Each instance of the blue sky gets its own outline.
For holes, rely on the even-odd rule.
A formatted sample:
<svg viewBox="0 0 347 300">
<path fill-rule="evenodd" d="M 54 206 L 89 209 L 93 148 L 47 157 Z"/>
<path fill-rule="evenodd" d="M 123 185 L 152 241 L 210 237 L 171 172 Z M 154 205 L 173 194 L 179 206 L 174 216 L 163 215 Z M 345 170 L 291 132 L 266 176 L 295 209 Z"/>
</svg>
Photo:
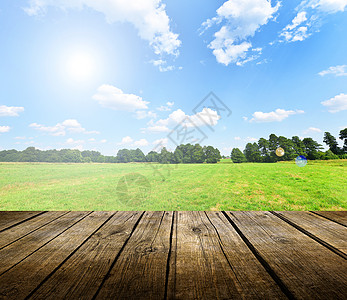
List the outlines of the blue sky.
<svg viewBox="0 0 347 300">
<path fill-rule="evenodd" d="M 255 141 L 272 133 L 289 137 L 296 135 L 303 137 L 310 136 L 322 143 L 324 130 L 336 136 L 342 128 L 347 127 L 347 0 L 313 0 L 291 1 L 245 0 L 210 1 L 202 6 L 201 1 L 119 0 L 27 0 L 15 1 L 5 0 L 0 2 L 0 149 L 24 149 L 30 145 L 42 149 L 63 148 L 94 149 L 108 155 L 115 155 L 120 148 L 140 148 L 145 152 L 165 146 L 173 149 L 177 140 L 177 130 L 183 126 L 190 132 L 191 140 L 179 140 L 183 142 L 201 141 L 199 134 L 204 136 L 203 144 L 209 144 L 219 148 L 223 154 L 229 154 L 233 147 L 243 148 L 248 141 Z M 211 91 L 232 111 L 231 116 L 212 105 L 210 99 L 196 107 Z"/>
</svg>

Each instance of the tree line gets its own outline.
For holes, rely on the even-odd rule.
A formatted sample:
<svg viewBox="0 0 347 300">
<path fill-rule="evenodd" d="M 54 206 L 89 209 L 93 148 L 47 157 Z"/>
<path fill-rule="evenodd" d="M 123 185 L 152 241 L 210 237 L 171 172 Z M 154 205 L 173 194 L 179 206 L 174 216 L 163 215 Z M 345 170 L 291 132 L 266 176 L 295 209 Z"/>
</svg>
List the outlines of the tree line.
<svg viewBox="0 0 347 300">
<path fill-rule="evenodd" d="M 292 160 L 301 154 L 310 160 L 326 160 L 343 158 L 347 159 L 347 128 L 342 130 L 341 129 L 339 137 L 343 142 L 343 147 L 340 148 L 336 139 L 331 133 L 325 131 L 323 142 L 329 146 L 329 150 L 325 151 L 326 152 L 320 151 L 323 149 L 322 145 L 311 138 L 305 138 L 301 140 L 298 136 L 294 136 L 290 139 L 283 136 L 278 137 L 274 134 L 269 135 L 269 139 L 261 138 L 256 142 L 247 144 L 243 152 L 237 148 L 232 149 L 231 155 L 230 157 L 234 163 L 253 162 L 267 162 L 288 161 Z M 277 156 L 275 150 L 282 147 L 284 150 L 284 156 Z"/>
<path fill-rule="evenodd" d="M 220 161 L 221 157 L 219 150 L 211 146 L 205 146 L 203 147 L 198 144 L 193 145 L 189 144 L 183 145 L 184 144 L 176 147 L 175 151 L 173 152 L 168 151 L 164 146 L 160 152 L 150 151 L 146 156 L 140 148 L 134 149 L 123 149 L 119 150 L 116 156 L 103 156 L 100 152 L 87 150 L 83 151 L 73 149 L 51 150 L 40 150 L 33 147 L 29 147 L 23 151 L 9 150 L 0 151 L 0 162 L 35 162 L 64 163 L 88 163 L 92 162 L 101 163 L 118 163 L 141 162 L 154 162 L 166 164 L 189 163 L 216 163 Z"/>
<path fill-rule="evenodd" d="M 11 150 L 6 150 L 0 151 L 0 162 L 30 162 L 69 163 L 88 163 L 92 162 L 101 163 L 153 162 L 165 164 L 192 163 L 218 163 L 222 157 L 219 150 L 211 146 L 202 146 L 198 144 L 183 144 L 176 147 L 172 153 L 163 147 L 160 152 L 150 151 L 146 156 L 140 148 L 134 149 L 123 149 L 119 150 L 116 156 L 104 156 L 100 152 L 87 150 L 83 151 L 73 149 L 51 150 L 40 150 L 33 147 L 29 147 L 23 151 Z M 299 155 L 304 155 L 307 159 L 312 160 L 318 159 L 322 160 L 343 158 L 347 158 L 347 128 L 340 131 L 339 137 L 344 143 L 342 148 L 339 147 L 336 138 L 328 132 L 325 132 L 323 142 L 329 146 L 329 150 L 322 152 L 322 145 L 310 138 L 305 138 L 301 140 L 298 136 L 294 136 L 290 139 L 282 136 L 277 137 L 275 134 L 271 134 L 268 139 L 260 138 L 258 142 L 248 143 L 243 152 L 237 148 L 232 149 L 230 157 L 234 163 L 253 162 L 272 162 L 292 160 Z M 276 155 L 276 149 L 280 147 L 284 149 L 284 155 L 280 157 Z"/>
</svg>

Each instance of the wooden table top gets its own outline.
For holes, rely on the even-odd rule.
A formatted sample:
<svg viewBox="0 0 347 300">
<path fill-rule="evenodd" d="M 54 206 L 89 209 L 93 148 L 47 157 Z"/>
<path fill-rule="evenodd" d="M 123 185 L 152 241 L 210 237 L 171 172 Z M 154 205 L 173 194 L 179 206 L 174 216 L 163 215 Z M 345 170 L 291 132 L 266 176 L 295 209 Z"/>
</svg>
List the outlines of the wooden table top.
<svg viewBox="0 0 347 300">
<path fill-rule="evenodd" d="M 230 212 L 162 212 L 126 212 L 120 211 L 80 212 L 52 211 L 48 212 L 0 212 L 0 299 L 183 299 L 347 299 L 347 212 L 244 212 L 240 211 Z"/>
</svg>

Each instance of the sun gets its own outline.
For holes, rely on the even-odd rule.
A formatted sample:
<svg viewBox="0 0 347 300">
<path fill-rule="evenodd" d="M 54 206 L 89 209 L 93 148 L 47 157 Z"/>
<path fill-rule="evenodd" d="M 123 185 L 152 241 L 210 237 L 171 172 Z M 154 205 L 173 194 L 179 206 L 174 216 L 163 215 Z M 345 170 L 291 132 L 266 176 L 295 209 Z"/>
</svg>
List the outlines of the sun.
<svg viewBox="0 0 347 300">
<path fill-rule="evenodd" d="M 67 73 L 70 79 L 76 81 L 81 81 L 81 82 L 90 80 L 95 72 L 95 61 L 92 55 L 88 53 L 83 52 L 79 52 L 71 55 L 68 58 L 66 68 L 67 66 Z"/>
</svg>

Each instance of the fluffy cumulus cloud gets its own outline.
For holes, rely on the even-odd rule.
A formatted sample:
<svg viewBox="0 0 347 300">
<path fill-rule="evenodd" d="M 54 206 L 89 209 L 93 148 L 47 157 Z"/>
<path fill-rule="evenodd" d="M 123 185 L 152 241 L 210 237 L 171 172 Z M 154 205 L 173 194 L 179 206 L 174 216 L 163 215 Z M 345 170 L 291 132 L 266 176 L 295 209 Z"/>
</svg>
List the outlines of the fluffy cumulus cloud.
<svg viewBox="0 0 347 300">
<path fill-rule="evenodd" d="M 151 111 L 136 111 L 135 114 L 135 118 L 137 119 L 154 118 L 154 119 L 157 118 L 157 114 L 155 112 Z"/>
<path fill-rule="evenodd" d="M 134 141 L 133 140 L 130 136 L 125 136 L 127 137 L 123 137 L 121 142 L 119 143 L 117 144 L 119 145 L 123 145 L 130 144 Z"/>
<path fill-rule="evenodd" d="M 134 140 L 134 139 L 129 136 L 125 136 L 127 137 L 123 137 L 121 142 L 120 142 L 116 145 L 124 145 L 137 147 L 141 147 L 149 145 L 149 143 L 146 139 L 142 139 L 135 141 Z"/>
<path fill-rule="evenodd" d="M 314 127 L 310 127 L 302 132 L 305 134 L 320 133 L 322 132 L 322 130 L 318 128 Z"/>
<path fill-rule="evenodd" d="M 12 106 L 0 105 L 0 117 L 14 117 L 19 116 L 19 113 L 24 111 L 24 107 L 16 107 Z"/>
<path fill-rule="evenodd" d="M 24 10 L 29 16 L 45 14 L 49 6 L 57 7 L 63 10 L 72 9 L 78 9 L 89 8 L 101 13 L 104 15 L 108 23 L 121 22 L 129 22 L 136 28 L 140 37 L 144 40 L 148 41 L 156 54 L 165 54 L 178 55 L 181 42 L 178 38 L 178 34 L 171 31 L 170 26 L 170 20 L 166 12 L 165 7 L 161 0 L 133 0 L 129 1 L 119 0 L 58 0 L 30 0 L 28 5 Z"/>
<path fill-rule="evenodd" d="M 71 138 L 68 138 L 65 143 L 67 145 L 72 149 L 76 149 L 81 151 L 83 150 L 83 146 L 85 143 L 85 141 L 83 140 L 75 140 Z"/>
<path fill-rule="evenodd" d="M 145 139 L 141 139 L 137 141 L 135 141 L 133 145 L 137 147 L 140 147 L 149 145 L 149 142 Z"/>
<path fill-rule="evenodd" d="M 332 66 L 327 69 L 322 71 L 318 73 L 321 76 L 329 75 L 342 76 L 347 76 L 347 65 L 339 65 L 335 66 Z"/>
<path fill-rule="evenodd" d="M 295 110 L 297 111 L 292 110 L 276 109 L 275 111 L 267 112 L 256 112 L 252 114 L 253 118 L 249 121 L 251 122 L 255 122 L 259 123 L 266 122 L 280 122 L 287 118 L 291 115 L 300 114 L 304 113 L 304 111 L 300 110 Z"/>
<path fill-rule="evenodd" d="M 319 28 L 322 22 L 321 21 L 326 15 L 344 11 L 347 5 L 347 0 L 303 0 L 296 8 L 297 13 L 290 24 L 287 25 L 280 33 L 280 41 L 290 42 L 303 41 L 315 32 L 319 31 Z"/>
<path fill-rule="evenodd" d="M 165 60 L 159 59 L 157 60 L 151 60 L 150 63 L 151 63 L 155 66 L 158 67 L 160 72 L 163 72 L 172 71 L 176 69 L 176 67 L 172 65 L 167 65 L 167 61 Z M 183 67 L 178 67 L 179 70 L 183 69 L 181 68 Z"/>
<path fill-rule="evenodd" d="M 329 112 L 334 113 L 339 112 L 345 110 L 347 110 L 347 94 L 342 93 L 328 100 L 324 101 L 321 102 L 322 105 L 327 107 Z"/>
<path fill-rule="evenodd" d="M 280 35 L 282 37 L 288 42 L 302 41 L 308 37 L 309 36 L 307 23 L 305 23 L 307 20 L 306 14 L 308 14 L 304 11 L 300 11 L 292 21 L 292 23 L 287 25 L 282 31 Z M 302 25 L 305 24 L 305 26 Z"/>
<path fill-rule="evenodd" d="M 203 108 L 203 110 L 193 115 L 189 115 L 185 114 L 185 112 L 180 109 L 174 111 L 165 119 L 161 119 L 155 122 L 152 119 L 148 124 L 147 131 L 152 132 L 169 132 L 173 127 L 182 122 L 186 122 L 185 123 L 187 127 L 195 127 L 193 126 L 199 127 L 207 125 L 212 126 L 217 125 L 218 121 L 221 117 L 219 116 L 217 112 L 209 108 Z"/>
<path fill-rule="evenodd" d="M 274 16 L 280 5 L 279 1 L 273 7 L 270 0 L 227 0 L 222 6 L 217 9 L 217 16 L 202 23 L 203 32 L 215 24 L 222 24 L 221 29 L 214 34 L 214 40 L 207 46 L 212 50 L 218 62 L 227 65 L 232 63 L 240 65 L 259 57 L 261 49 L 257 48 L 252 48 L 252 44 L 248 39 L 254 36 L 256 32 L 262 26 L 268 23 Z"/>
<path fill-rule="evenodd" d="M 97 94 L 93 95 L 93 99 L 97 101 L 101 106 L 115 110 L 120 111 L 124 111 L 133 112 L 137 110 L 143 110 L 148 108 L 147 105 L 149 102 L 143 100 L 142 97 L 132 94 L 126 94 L 120 89 L 111 85 L 103 84 L 97 90 Z"/>
<path fill-rule="evenodd" d="M 41 124 L 33 123 L 28 126 L 37 130 L 53 136 L 65 136 L 67 132 L 68 133 L 73 133 L 94 134 L 99 134 L 99 132 L 97 131 L 88 131 L 84 128 L 82 126 L 77 120 L 73 119 L 69 119 L 64 121 L 53 126 L 46 126 Z"/>
<path fill-rule="evenodd" d="M 10 127 L 8 126 L 0 126 L 0 133 L 5 133 L 10 131 Z"/>
<path fill-rule="evenodd" d="M 171 111 L 172 107 L 174 104 L 174 102 L 167 102 L 166 105 L 163 105 L 157 108 L 157 110 L 162 111 Z"/>
</svg>

